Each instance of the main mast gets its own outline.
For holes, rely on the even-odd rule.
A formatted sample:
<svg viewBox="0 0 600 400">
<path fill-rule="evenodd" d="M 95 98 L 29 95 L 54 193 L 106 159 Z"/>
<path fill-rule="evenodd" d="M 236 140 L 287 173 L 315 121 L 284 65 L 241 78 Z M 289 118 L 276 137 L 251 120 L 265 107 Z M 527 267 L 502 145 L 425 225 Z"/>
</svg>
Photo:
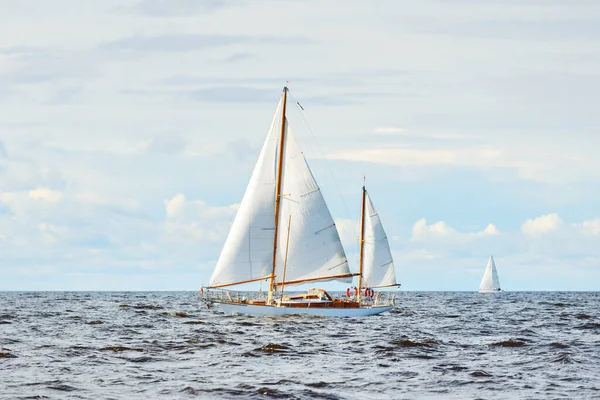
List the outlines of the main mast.
<svg viewBox="0 0 600 400">
<path fill-rule="evenodd" d="M 282 112 L 281 125 L 279 149 L 279 154 L 277 172 L 277 177 L 275 199 L 275 222 L 273 250 L 272 269 L 269 284 L 269 289 L 268 293 L 267 304 L 271 304 L 275 285 L 275 273 L 276 265 L 279 221 L 280 201 L 281 196 L 282 174 L 283 161 L 285 138 L 286 106 L 288 87 L 284 86 L 283 91 L 283 97 Z"/>
<path fill-rule="evenodd" d="M 362 284 L 363 264 L 364 242 L 365 217 L 365 209 L 366 189 L 363 185 L 361 211 L 360 238 L 360 245 L 359 260 L 358 283 L 358 291 L 357 300 L 360 305 L 361 297 Z"/>
</svg>

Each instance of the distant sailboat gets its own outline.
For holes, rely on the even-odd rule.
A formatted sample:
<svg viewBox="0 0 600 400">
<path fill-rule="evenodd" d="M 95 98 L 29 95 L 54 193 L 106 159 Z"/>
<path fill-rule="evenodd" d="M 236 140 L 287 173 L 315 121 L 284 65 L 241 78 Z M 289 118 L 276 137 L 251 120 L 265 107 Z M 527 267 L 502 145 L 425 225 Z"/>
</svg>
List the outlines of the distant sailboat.
<svg viewBox="0 0 600 400">
<path fill-rule="evenodd" d="M 494 293 L 505 292 L 501 288 L 493 256 L 490 257 L 479 288 L 479 293 Z"/>
<path fill-rule="evenodd" d="M 365 316 L 378 314 L 393 309 L 393 301 L 383 301 L 368 289 L 371 295 L 361 299 L 361 291 L 357 291 L 357 297 L 334 298 L 321 288 L 309 289 L 307 293 L 296 295 L 285 295 L 284 290 L 291 286 L 314 282 L 336 281 L 351 282 L 354 276 L 358 276 L 361 289 L 360 274 L 350 272 L 346 256 L 335 224 L 320 189 L 296 140 L 286 117 L 287 87 L 285 87 L 268 134 L 234 221 L 215 268 L 208 287 L 200 289 L 206 300 L 220 304 L 224 312 L 257 315 L 307 314 L 329 316 Z M 246 296 L 234 295 L 227 291 L 220 291 L 220 296 L 208 290 L 238 285 L 258 281 L 268 281 L 269 286 L 266 298 L 250 299 Z M 382 284 L 396 283 L 390 254 L 389 260 L 384 260 L 384 267 L 370 272 L 369 284 Z M 368 212 L 370 216 L 368 224 L 372 224 L 372 205 L 369 200 Z M 365 191 L 363 191 L 362 220 L 365 216 Z M 381 251 L 377 250 L 375 255 L 380 258 Z M 361 234 L 361 256 L 363 250 Z M 366 263 L 368 272 L 370 263 Z"/>
</svg>

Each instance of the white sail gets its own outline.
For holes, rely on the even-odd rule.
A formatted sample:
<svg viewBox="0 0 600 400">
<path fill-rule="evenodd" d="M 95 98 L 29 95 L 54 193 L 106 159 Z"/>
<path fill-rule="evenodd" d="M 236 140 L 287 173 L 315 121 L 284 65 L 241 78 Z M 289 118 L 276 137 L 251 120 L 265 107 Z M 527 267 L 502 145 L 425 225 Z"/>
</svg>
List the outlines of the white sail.
<svg viewBox="0 0 600 400">
<path fill-rule="evenodd" d="M 479 288 L 479 291 L 500 291 L 501 289 L 497 272 L 493 256 L 490 256 L 486 269 Z"/>
<path fill-rule="evenodd" d="M 340 278 L 332 278 L 336 276 L 351 274 L 344 250 L 341 243 L 337 229 L 320 190 L 288 124 L 286 122 L 286 136 L 284 148 L 279 226 L 279 234 L 275 275 L 276 283 L 282 283 L 285 271 L 285 282 L 290 282 L 322 279 L 323 280 L 340 280 L 344 282 L 352 282 L 352 277 Z M 289 215 L 291 217 L 289 245 L 286 245 Z M 286 246 L 288 251 L 287 264 L 284 272 Z"/>
<path fill-rule="evenodd" d="M 378 214 L 373 205 L 368 193 L 365 195 L 365 207 L 363 245 L 363 271 L 362 286 L 371 288 L 392 286 L 397 285 L 396 280 L 394 265 L 387 237 Z"/>
<path fill-rule="evenodd" d="M 282 101 L 280 101 L 258 160 L 239 208 L 210 281 L 210 286 L 218 286 L 259 279 L 270 275 L 272 271 L 274 232 L 274 219 L 277 161 L 279 133 L 281 128 L 281 117 Z"/>
</svg>

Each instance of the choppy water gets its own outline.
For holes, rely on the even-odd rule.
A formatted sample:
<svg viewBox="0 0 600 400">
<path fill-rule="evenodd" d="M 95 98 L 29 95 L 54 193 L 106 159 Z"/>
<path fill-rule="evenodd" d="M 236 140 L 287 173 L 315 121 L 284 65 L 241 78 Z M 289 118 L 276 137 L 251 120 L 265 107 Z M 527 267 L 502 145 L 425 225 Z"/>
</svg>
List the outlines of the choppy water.
<svg viewBox="0 0 600 400">
<path fill-rule="evenodd" d="M 600 293 L 505 293 L 501 295 L 482 295 L 474 293 L 400 292 L 396 310 L 374 317 L 348 319 L 290 316 L 265 318 L 223 315 L 218 308 L 203 309 L 195 292 L 36 292 L 26 293 L 0 292 L 0 399 L 38 398 L 65 399 L 231 398 L 352 399 L 479 398 L 483 399 L 600 398 Z"/>
</svg>

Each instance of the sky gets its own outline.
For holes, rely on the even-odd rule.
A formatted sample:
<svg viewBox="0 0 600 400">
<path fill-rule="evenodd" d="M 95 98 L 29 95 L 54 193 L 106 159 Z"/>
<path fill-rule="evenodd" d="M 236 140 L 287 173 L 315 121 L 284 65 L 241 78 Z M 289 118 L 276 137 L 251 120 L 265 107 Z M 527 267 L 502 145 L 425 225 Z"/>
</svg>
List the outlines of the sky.
<svg viewBox="0 0 600 400">
<path fill-rule="evenodd" d="M 600 3 L 595 0 L 388 1 L 280 0 L 145 0 L 86 2 L 78 0 L 0 0 L 0 290 L 195 290 L 207 284 L 263 143 L 284 84 L 291 89 L 290 121 L 335 218 L 352 268 L 356 268 L 358 249 L 357 225 L 363 177 L 389 238 L 402 291 L 437 290 L 477 291 L 490 253 L 494 256 L 504 290 L 597 290 L 600 283 L 600 112 Z M 344 289 L 345 283 L 327 286 Z"/>
</svg>

